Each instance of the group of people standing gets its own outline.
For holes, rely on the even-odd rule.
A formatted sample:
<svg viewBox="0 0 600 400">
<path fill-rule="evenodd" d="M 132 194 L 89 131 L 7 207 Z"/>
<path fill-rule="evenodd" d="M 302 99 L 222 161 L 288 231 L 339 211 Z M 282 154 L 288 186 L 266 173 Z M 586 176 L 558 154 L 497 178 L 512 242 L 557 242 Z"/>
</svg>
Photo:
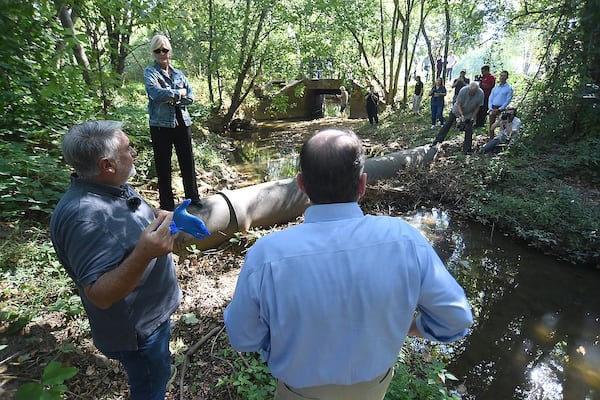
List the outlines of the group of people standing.
<svg viewBox="0 0 600 400">
<path fill-rule="evenodd" d="M 442 77 L 437 77 L 433 86 L 429 92 L 431 112 L 431 129 L 434 129 L 439 121 L 440 130 L 431 145 L 436 145 L 444 140 L 452 126 L 457 123 L 458 129 L 465 132 L 465 139 L 463 145 L 463 151 L 467 154 L 472 153 L 472 139 L 473 129 L 484 127 L 488 114 L 489 120 L 488 135 L 490 139 L 496 139 L 497 144 L 507 141 L 520 128 L 520 121 L 516 115 L 516 110 L 509 107 L 513 97 L 513 87 L 507 82 L 509 75 L 508 71 L 501 71 L 496 85 L 496 78 L 490 71 L 489 65 L 483 65 L 481 69 L 481 75 L 477 75 L 473 83 L 466 76 L 466 71 L 461 70 L 458 77 L 453 81 L 451 86 L 454 91 L 452 101 L 452 107 L 446 119 L 443 114 L 447 90 Z M 420 75 L 416 79 L 413 100 L 413 112 L 415 116 L 420 116 L 420 106 L 424 90 Z M 495 123 L 500 115 L 505 116 L 504 122 Z M 495 137 L 495 130 L 500 127 L 501 131 L 499 135 Z M 486 152 L 492 149 L 488 147 L 484 147 Z"/>
<path fill-rule="evenodd" d="M 364 215 L 357 202 L 366 191 L 365 152 L 360 139 L 353 132 L 340 129 L 325 129 L 307 139 L 300 150 L 297 186 L 311 200 L 303 223 L 263 237 L 247 253 L 232 300 L 223 315 L 232 346 L 239 351 L 260 351 L 277 381 L 275 400 L 309 399 L 382 400 L 394 373 L 393 367 L 406 336 L 419 336 L 441 342 L 451 342 L 465 336 L 473 322 L 472 312 L 464 291 L 448 271 L 432 247 L 416 229 L 397 217 Z M 174 200 L 171 185 L 171 152 L 174 145 L 184 181 L 185 195 L 199 206 L 191 142 L 191 121 L 187 106 L 194 101 L 192 87 L 182 72 L 169 64 L 172 48 L 166 36 L 156 35 L 149 44 L 155 62 L 144 70 L 150 130 L 157 172 L 160 208 L 152 208 L 127 181 L 134 176 L 136 152 L 119 121 L 93 120 L 72 126 L 62 139 L 64 160 L 74 168 L 70 185 L 53 212 L 50 225 L 51 238 L 59 260 L 76 285 L 89 320 L 95 346 L 108 357 L 120 361 L 127 374 L 131 400 L 164 400 L 169 380 L 174 377 L 169 348 L 171 333 L 170 317 L 179 306 L 182 297 L 172 253 L 175 235 L 172 228 Z M 375 106 L 377 96 L 373 88 L 365 97 Z M 368 118 L 377 123 L 376 113 Z"/>
</svg>

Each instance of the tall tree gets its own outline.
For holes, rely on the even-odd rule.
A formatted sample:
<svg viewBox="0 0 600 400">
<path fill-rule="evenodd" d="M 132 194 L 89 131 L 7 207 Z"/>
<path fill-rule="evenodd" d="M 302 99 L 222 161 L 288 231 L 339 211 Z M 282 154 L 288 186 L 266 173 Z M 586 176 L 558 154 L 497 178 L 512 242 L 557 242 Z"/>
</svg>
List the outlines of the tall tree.
<svg viewBox="0 0 600 400">
<path fill-rule="evenodd" d="M 63 37 L 69 42 L 76 60 L 81 68 L 85 80 L 98 95 L 103 103 L 102 109 L 106 114 L 113 101 L 114 90 L 122 85 L 127 56 L 131 53 L 130 44 L 131 37 L 135 30 L 149 23 L 160 15 L 161 9 L 144 0 L 78 0 L 68 3 L 63 0 L 54 0 L 58 17 L 64 29 Z"/>
</svg>

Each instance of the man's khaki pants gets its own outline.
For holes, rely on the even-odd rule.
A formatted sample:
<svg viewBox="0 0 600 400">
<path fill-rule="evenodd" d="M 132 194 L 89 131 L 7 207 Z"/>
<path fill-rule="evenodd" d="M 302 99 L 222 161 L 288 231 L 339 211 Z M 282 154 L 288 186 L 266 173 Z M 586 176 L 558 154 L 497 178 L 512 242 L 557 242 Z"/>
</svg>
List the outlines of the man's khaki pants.
<svg viewBox="0 0 600 400">
<path fill-rule="evenodd" d="M 368 382 L 363 382 L 352 385 L 327 385 L 298 389 L 291 388 L 281 381 L 278 381 L 274 400 L 383 400 L 385 394 L 394 374 L 391 367 L 387 372 Z"/>
</svg>

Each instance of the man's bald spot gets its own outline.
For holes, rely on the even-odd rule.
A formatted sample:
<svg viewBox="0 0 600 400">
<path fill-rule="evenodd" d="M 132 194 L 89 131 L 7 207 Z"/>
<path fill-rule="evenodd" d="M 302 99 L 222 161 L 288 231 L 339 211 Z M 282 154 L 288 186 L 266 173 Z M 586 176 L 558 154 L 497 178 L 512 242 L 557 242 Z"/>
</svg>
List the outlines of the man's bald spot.
<svg viewBox="0 0 600 400">
<path fill-rule="evenodd" d="M 361 144 L 356 135 L 350 132 L 333 128 L 329 128 L 319 132 L 309 139 L 306 144 L 311 152 L 317 150 L 330 151 L 336 149 L 340 149 L 344 147 L 351 147 L 360 146 Z"/>
</svg>

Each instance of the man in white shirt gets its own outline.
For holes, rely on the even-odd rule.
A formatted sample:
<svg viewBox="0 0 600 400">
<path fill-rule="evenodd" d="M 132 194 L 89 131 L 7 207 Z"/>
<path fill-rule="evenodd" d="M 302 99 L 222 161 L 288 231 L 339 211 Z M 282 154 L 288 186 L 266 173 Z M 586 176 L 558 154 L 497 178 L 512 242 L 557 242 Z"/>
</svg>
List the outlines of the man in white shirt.
<svg viewBox="0 0 600 400">
<path fill-rule="evenodd" d="M 501 118 L 494 123 L 490 128 L 490 132 L 494 132 L 497 128 L 501 128 L 498 134 L 480 149 L 481 153 L 489 152 L 495 149 L 500 144 L 508 143 L 513 137 L 517 135 L 521 125 L 521 120 L 516 115 L 516 108 L 508 108 L 501 114 Z"/>
<path fill-rule="evenodd" d="M 446 73 L 447 81 L 450 82 L 452 81 L 452 77 L 453 69 L 456 65 L 458 61 L 457 57 L 455 56 L 453 51 L 451 49 L 448 53 L 446 65 Z"/>
</svg>

